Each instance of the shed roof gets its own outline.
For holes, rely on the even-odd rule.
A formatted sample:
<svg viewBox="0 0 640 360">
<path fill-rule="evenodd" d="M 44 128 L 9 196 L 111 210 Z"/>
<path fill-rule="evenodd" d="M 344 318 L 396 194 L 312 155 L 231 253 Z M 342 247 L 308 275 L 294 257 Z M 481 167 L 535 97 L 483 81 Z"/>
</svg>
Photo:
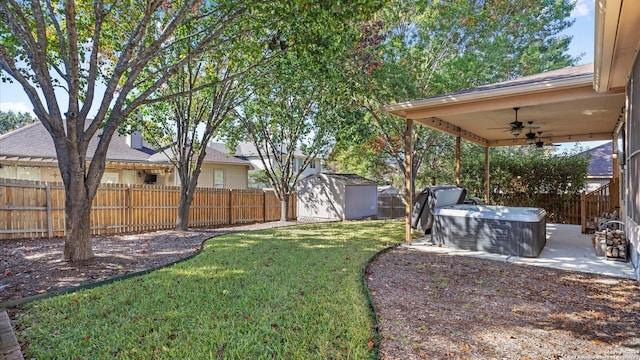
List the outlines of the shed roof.
<svg viewBox="0 0 640 360">
<path fill-rule="evenodd" d="M 300 181 L 303 181 L 315 177 L 319 177 L 328 180 L 330 179 L 345 185 L 377 185 L 377 183 L 358 175 L 354 174 L 325 173 L 321 173 L 314 175 Z"/>
</svg>

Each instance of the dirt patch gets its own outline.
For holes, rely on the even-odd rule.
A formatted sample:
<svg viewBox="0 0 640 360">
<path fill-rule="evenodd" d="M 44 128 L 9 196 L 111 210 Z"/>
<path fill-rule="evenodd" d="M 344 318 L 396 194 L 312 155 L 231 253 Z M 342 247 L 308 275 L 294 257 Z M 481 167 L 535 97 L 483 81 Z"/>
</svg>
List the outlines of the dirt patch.
<svg viewBox="0 0 640 360">
<path fill-rule="evenodd" d="M 380 255 L 371 263 L 366 274 L 366 280 L 380 319 L 379 330 L 381 334 L 381 359 L 587 359 L 601 358 L 634 359 L 640 358 L 640 283 L 632 280 L 458 256 L 430 253 L 404 248 L 397 248 Z"/>
</svg>

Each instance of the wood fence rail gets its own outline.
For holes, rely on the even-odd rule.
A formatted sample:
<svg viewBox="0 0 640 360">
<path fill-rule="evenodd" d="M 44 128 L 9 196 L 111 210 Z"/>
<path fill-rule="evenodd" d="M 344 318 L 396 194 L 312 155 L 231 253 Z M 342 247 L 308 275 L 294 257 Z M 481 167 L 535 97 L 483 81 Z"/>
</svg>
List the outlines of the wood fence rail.
<svg viewBox="0 0 640 360">
<path fill-rule="evenodd" d="M 136 185 L 122 184 L 101 184 L 92 205 L 91 218 L 91 229 L 93 235 L 148 231 L 174 228 L 179 200 L 180 188 L 176 186 Z M 0 239 L 50 237 L 65 236 L 65 194 L 63 184 L 0 179 Z M 275 221 L 280 219 L 281 205 L 274 192 L 251 189 L 229 189 L 197 188 L 190 210 L 190 227 L 210 227 L 218 225 Z M 293 219 L 297 217 L 297 198 L 295 193 L 289 202 L 287 218 Z"/>
</svg>

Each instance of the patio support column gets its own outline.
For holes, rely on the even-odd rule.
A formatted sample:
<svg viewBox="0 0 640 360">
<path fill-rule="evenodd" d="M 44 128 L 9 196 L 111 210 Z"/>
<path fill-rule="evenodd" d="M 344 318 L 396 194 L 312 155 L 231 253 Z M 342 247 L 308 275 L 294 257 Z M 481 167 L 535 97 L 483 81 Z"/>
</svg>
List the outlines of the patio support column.
<svg viewBox="0 0 640 360">
<path fill-rule="evenodd" d="M 457 136 L 456 137 L 456 177 L 455 182 L 456 180 L 456 185 L 459 186 L 461 185 L 460 174 L 460 166 L 461 146 L 461 136 L 459 135 Z"/>
<path fill-rule="evenodd" d="M 485 148 L 485 166 L 484 193 L 484 202 L 489 205 L 490 178 L 490 156 L 489 158 L 490 147 L 488 146 L 486 147 Z"/>
<path fill-rule="evenodd" d="M 412 181 L 412 159 L 411 155 L 412 145 L 412 135 L 413 119 L 406 119 L 405 140 L 405 205 L 405 224 L 406 222 L 405 241 L 408 245 L 412 241 L 411 226 L 411 211 L 413 202 L 412 199 L 413 196 L 411 187 Z"/>
</svg>

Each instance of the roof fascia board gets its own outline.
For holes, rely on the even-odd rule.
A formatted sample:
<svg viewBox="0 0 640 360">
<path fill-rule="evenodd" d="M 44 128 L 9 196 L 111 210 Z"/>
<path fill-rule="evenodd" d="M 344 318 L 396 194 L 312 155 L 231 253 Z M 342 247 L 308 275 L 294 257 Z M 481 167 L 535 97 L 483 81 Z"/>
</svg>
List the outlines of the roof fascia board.
<svg viewBox="0 0 640 360">
<path fill-rule="evenodd" d="M 603 92 L 609 90 L 609 84 L 611 73 L 611 68 L 613 61 L 622 2 L 621 0 L 596 0 L 596 6 L 594 52 L 594 89 L 598 92 Z"/>
<path fill-rule="evenodd" d="M 593 74 L 583 74 L 563 79 L 542 81 L 526 84 L 519 84 L 474 92 L 446 95 L 389 105 L 382 107 L 382 111 L 402 117 L 409 111 L 430 107 L 437 107 L 470 102 L 474 102 L 523 94 L 553 92 L 563 89 L 570 89 L 587 85 L 593 87 Z"/>
<path fill-rule="evenodd" d="M 516 106 L 520 107 L 524 107 L 578 100 L 583 100 L 602 97 L 604 95 L 596 92 L 593 88 L 591 84 L 586 84 L 579 88 L 573 88 L 557 89 L 552 92 L 548 92 L 509 94 L 491 99 L 447 104 L 446 105 L 408 109 L 401 115 L 397 115 L 404 118 L 417 120 L 423 118 L 429 118 L 433 117 L 444 118 L 448 116 L 466 114 L 485 111 L 492 111 L 512 108 Z M 622 91 L 610 93 L 615 94 Z"/>
<path fill-rule="evenodd" d="M 417 119 L 416 122 L 420 124 L 439 131 L 449 134 L 453 136 L 460 136 L 461 138 L 481 146 L 485 147 L 489 146 L 489 141 L 484 138 L 467 131 L 458 126 L 449 123 L 444 120 L 437 118 L 433 117 L 431 118 L 427 118 Z"/>
</svg>

